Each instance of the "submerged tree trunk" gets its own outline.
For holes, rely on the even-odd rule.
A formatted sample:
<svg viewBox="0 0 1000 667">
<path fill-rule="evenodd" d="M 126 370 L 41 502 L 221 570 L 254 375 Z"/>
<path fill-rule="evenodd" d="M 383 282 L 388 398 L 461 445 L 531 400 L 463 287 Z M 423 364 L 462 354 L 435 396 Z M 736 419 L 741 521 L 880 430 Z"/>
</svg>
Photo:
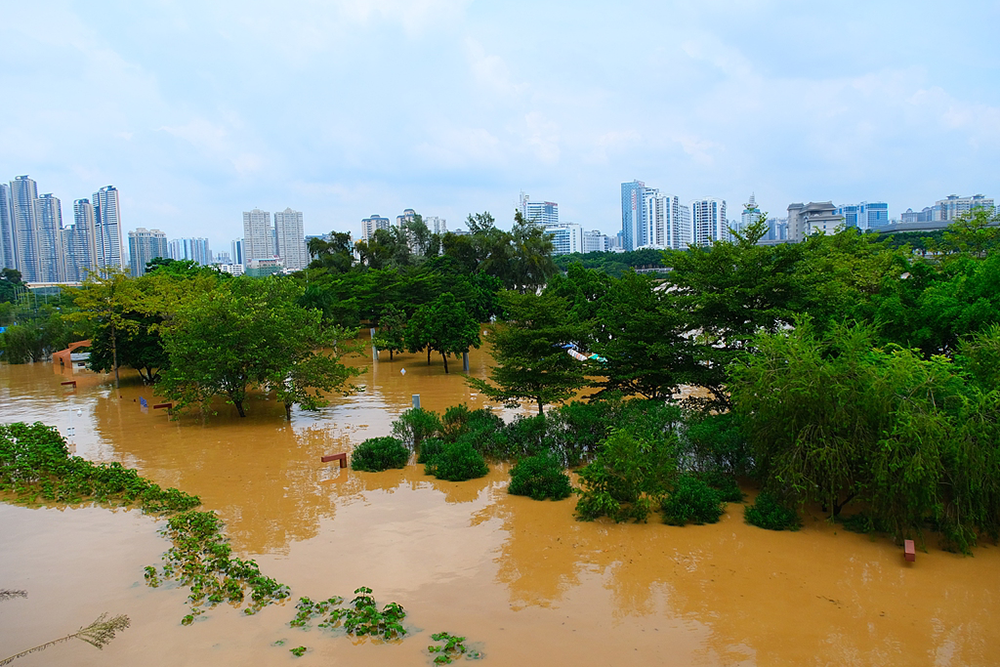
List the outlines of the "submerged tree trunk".
<svg viewBox="0 0 1000 667">
<path fill-rule="evenodd" d="M 286 402 L 287 403 L 284 403 L 286 418 L 289 421 L 291 421 L 291 415 L 292 405 L 294 404 L 290 403 Z"/>
<path fill-rule="evenodd" d="M 537 398 L 538 410 L 539 415 L 543 415 L 543 404 L 541 397 Z"/>
<path fill-rule="evenodd" d="M 448 368 L 447 355 L 443 352 L 441 352 L 444 364 L 444 370 L 447 375 L 449 373 Z"/>
<path fill-rule="evenodd" d="M 427 364 L 430 365 L 431 363 L 431 348 L 429 345 L 427 348 Z"/>
</svg>

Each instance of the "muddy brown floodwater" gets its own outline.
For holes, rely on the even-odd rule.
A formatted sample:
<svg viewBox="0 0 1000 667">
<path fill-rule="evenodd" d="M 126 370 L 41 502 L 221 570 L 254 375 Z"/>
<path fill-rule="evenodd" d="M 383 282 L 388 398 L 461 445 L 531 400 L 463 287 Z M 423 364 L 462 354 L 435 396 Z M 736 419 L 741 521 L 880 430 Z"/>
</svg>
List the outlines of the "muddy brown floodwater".
<svg viewBox="0 0 1000 667">
<path fill-rule="evenodd" d="M 0 588 L 26 589 L 30 597 L 0 603 L 0 658 L 83 626 L 104 612 L 129 614 L 133 625 L 101 652 L 79 642 L 62 644 L 19 660 L 17 665 L 429 665 L 430 633 L 464 634 L 490 665 L 1000 665 L 1000 549 L 986 545 L 967 558 L 931 548 L 909 566 L 893 543 L 845 532 L 811 516 L 797 533 L 773 533 L 744 525 L 741 505 L 731 504 L 720 524 L 697 527 L 576 522 L 573 501 L 539 502 L 506 494 L 507 469 L 498 465 L 483 479 L 454 484 L 425 477 L 420 466 L 370 475 L 319 463 L 323 454 L 347 451 L 368 437 L 389 434 L 391 422 L 419 392 L 423 407 L 439 411 L 456 403 L 483 404 L 457 372 L 445 376 L 438 357 L 429 368 L 421 354 L 367 364 L 360 395 L 338 398 L 317 414 L 295 411 L 290 423 L 276 404 L 255 400 L 242 420 L 227 406 L 205 423 L 192 417 L 171 422 L 162 410 L 141 411 L 136 399 L 154 395 L 131 377 L 115 397 L 109 377 L 78 370 L 76 390 L 59 385 L 72 371 L 48 365 L 0 366 L 0 421 L 40 421 L 57 426 L 78 454 L 94 461 L 120 461 L 160 484 L 197 494 L 225 520 L 234 550 L 292 589 L 293 599 L 248 618 L 223 605 L 184 628 L 186 589 L 145 587 L 142 566 L 158 563 L 168 544 L 156 533 L 161 521 L 137 512 L 93 507 L 34 509 L 0 503 Z M 381 644 L 289 628 L 296 597 L 347 596 L 358 586 L 370 586 L 381 604 L 395 600 L 405 607 L 411 635 L 401 642 Z M 483 377 L 490 359 L 483 351 L 472 352 L 471 373 Z M 300 659 L 286 648 L 302 644 L 311 650 Z"/>
</svg>

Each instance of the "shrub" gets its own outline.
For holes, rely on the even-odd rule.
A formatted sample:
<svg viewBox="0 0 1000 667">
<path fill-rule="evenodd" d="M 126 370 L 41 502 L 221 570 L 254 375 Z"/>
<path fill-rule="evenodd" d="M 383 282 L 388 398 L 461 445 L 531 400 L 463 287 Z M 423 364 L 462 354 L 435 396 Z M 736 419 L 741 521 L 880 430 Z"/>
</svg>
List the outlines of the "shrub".
<svg viewBox="0 0 1000 667">
<path fill-rule="evenodd" d="M 744 510 L 745 523 L 769 530 L 796 530 L 799 526 L 798 516 L 794 510 L 784 506 L 773 496 L 766 492 L 761 492 L 753 505 L 746 506 Z"/>
<path fill-rule="evenodd" d="M 541 452 L 552 449 L 555 443 L 548 433 L 550 424 L 545 414 L 540 414 L 533 416 L 518 416 L 505 428 L 510 456 L 533 456 Z"/>
<path fill-rule="evenodd" d="M 390 436 L 367 439 L 353 451 L 351 458 L 351 467 L 355 470 L 374 472 L 383 471 L 390 468 L 403 468 L 408 463 L 410 452 L 400 440 Z"/>
<path fill-rule="evenodd" d="M 556 457 L 550 452 L 543 453 L 520 460 L 511 470 L 511 482 L 508 488 L 508 493 L 515 495 L 526 495 L 535 500 L 543 500 L 547 498 L 554 500 L 565 499 L 571 495 L 572 489 L 569 477 L 565 473 Z"/>
<path fill-rule="evenodd" d="M 721 501 L 726 502 L 742 502 L 744 497 L 743 493 L 739 486 L 735 477 L 731 475 L 715 471 L 712 472 L 702 473 L 696 475 L 718 493 Z"/>
<path fill-rule="evenodd" d="M 442 429 L 442 422 L 436 413 L 420 408 L 413 408 L 402 413 L 392 426 L 393 435 L 399 439 L 406 446 L 413 450 L 419 449 L 423 440 L 434 435 Z"/>
<path fill-rule="evenodd" d="M 474 449 L 470 439 L 462 438 L 456 442 L 444 444 L 441 453 L 432 458 L 425 466 L 425 473 L 441 479 L 452 481 L 463 481 L 484 476 L 488 473 L 488 468 L 481 454 Z"/>
<path fill-rule="evenodd" d="M 666 501 L 662 503 L 661 509 L 665 523 L 672 525 L 682 526 L 688 523 L 701 524 L 718 522 L 724 511 L 723 503 L 718 492 L 701 479 L 692 474 L 679 476 L 673 492 Z"/>
<path fill-rule="evenodd" d="M 549 433 L 555 443 L 555 447 L 563 456 L 568 465 L 577 465 L 587 456 L 597 451 L 599 444 L 609 436 L 609 424 L 620 423 L 616 416 L 621 410 L 620 396 L 614 396 L 609 399 L 587 403 L 576 401 L 566 404 L 549 413 Z"/>
<path fill-rule="evenodd" d="M 427 464 L 442 452 L 446 441 L 436 437 L 431 437 L 423 440 L 419 448 L 417 462 L 419 464 Z"/>
<path fill-rule="evenodd" d="M 576 492 L 581 494 L 575 509 L 580 520 L 592 520 L 602 516 L 608 516 L 618 522 L 628 520 L 645 521 L 649 513 L 666 495 L 675 475 L 676 467 L 675 453 L 676 437 L 650 440 L 635 436 L 625 429 L 613 432 L 594 461 L 579 471 L 582 488 Z"/>
<path fill-rule="evenodd" d="M 754 468 L 751 448 L 745 436 L 739 416 L 732 412 L 718 414 L 693 413 L 689 415 L 683 438 L 683 455 L 694 469 L 704 471 L 746 476 L 751 474 Z"/>
</svg>

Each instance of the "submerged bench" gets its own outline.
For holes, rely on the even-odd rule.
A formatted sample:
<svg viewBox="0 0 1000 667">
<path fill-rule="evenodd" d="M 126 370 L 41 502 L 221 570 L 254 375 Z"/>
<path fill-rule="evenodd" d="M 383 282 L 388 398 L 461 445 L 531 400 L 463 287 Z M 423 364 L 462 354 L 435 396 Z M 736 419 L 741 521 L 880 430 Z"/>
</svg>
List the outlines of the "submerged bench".
<svg viewBox="0 0 1000 667">
<path fill-rule="evenodd" d="M 347 468 L 347 453 L 339 453 L 337 454 L 328 455 L 320 457 L 323 463 L 327 463 L 335 460 L 339 460 L 340 464 L 340 468 Z"/>
<path fill-rule="evenodd" d="M 915 562 L 915 555 L 916 557 L 914 540 L 904 540 L 904 554 L 906 561 L 911 562 Z"/>
</svg>

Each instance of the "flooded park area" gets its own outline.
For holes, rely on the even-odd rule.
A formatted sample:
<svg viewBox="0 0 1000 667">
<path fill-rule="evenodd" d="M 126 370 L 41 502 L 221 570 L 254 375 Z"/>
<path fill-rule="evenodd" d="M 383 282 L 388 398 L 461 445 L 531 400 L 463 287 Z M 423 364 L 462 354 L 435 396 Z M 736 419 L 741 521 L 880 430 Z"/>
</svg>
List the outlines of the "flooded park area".
<svg viewBox="0 0 1000 667">
<path fill-rule="evenodd" d="M 248 617 L 223 604 L 183 627 L 188 589 L 169 585 L 154 589 L 144 585 L 143 566 L 158 564 L 169 543 L 157 533 L 164 520 L 134 511 L 98 507 L 28 507 L 0 503 L 0 588 L 26 590 L 29 597 L 0 603 L 0 658 L 78 629 L 104 612 L 129 615 L 132 624 L 101 652 L 79 642 L 62 644 L 15 661 L 17 665 L 431 665 L 430 634 L 443 631 L 464 636 L 489 665 L 1000 665 L 1000 548 L 986 543 L 968 557 L 940 551 L 933 536 L 911 564 L 890 540 L 851 533 L 812 515 L 798 532 L 769 532 L 744 524 L 742 504 L 730 504 L 719 524 L 671 528 L 653 516 L 647 525 L 576 521 L 573 500 L 539 502 L 507 494 L 508 467 L 494 464 L 486 477 L 464 482 L 441 481 L 423 474 L 423 465 L 370 474 L 321 463 L 321 456 L 350 450 L 367 438 L 390 434 L 391 423 L 419 393 L 422 407 L 440 412 L 454 404 L 485 405 L 456 369 L 445 375 L 438 356 L 429 367 L 423 355 L 403 355 L 390 362 L 384 356 L 355 381 L 365 389 L 313 413 L 295 410 L 289 422 L 276 401 L 252 400 L 242 420 L 226 405 L 205 421 L 194 415 L 171 421 L 150 389 L 128 375 L 116 393 L 111 376 L 39 363 L 17 366 L 0 364 L 0 422 L 38 421 L 57 426 L 76 454 L 96 462 L 120 462 L 159 484 L 196 494 L 224 520 L 235 555 L 256 560 L 264 573 L 291 587 L 292 597 Z M 406 609 L 407 638 L 387 643 L 290 627 L 296 598 L 346 597 L 363 585 L 371 588 L 380 605 L 394 600 Z M 472 351 L 470 374 L 484 378 L 491 360 L 484 351 Z M 297 659 L 287 649 L 301 644 L 309 650 Z"/>
</svg>

